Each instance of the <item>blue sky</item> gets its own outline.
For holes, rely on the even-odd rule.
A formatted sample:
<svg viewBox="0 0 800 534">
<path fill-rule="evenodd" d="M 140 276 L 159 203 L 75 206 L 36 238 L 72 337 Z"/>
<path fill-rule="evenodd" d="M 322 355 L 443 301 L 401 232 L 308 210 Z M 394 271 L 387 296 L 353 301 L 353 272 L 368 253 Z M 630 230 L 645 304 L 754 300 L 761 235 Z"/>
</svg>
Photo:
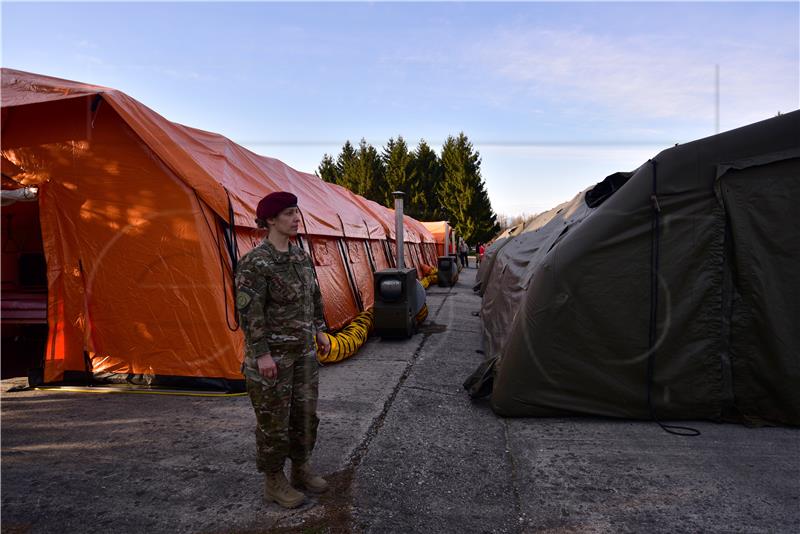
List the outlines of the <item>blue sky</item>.
<svg viewBox="0 0 800 534">
<path fill-rule="evenodd" d="M 413 147 L 422 137 L 437 149 L 448 135 L 464 131 L 482 155 L 482 172 L 495 212 L 511 215 L 544 211 L 615 171 L 633 169 L 664 148 L 715 133 L 715 64 L 720 68 L 720 129 L 726 130 L 800 108 L 800 11 L 796 2 L 776 3 L 589 3 L 577 2 L 455 3 L 14 3 L 2 2 L 2 66 L 118 88 L 176 122 L 223 134 L 256 152 L 278 158 L 301 171 L 314 172 L 325 152 L 337 155 L 344 141 L 365 139 L 380 149 L 390 137 L 403 136 Z"/>
</svg>

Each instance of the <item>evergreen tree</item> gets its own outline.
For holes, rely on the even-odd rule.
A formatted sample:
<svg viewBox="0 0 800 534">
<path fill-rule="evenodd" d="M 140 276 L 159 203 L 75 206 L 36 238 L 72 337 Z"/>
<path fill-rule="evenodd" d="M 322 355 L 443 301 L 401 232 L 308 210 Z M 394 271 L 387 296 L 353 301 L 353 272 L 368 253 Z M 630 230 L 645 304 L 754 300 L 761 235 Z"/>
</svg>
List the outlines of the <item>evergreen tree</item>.
<svg viewBox="0 0 800 534">
<path fill-rule="evenodd" d="M 357 163 L 353 178 L 356 188 L 349 188 L 354 192 L 364 197 L 375 201 L 381 203 L 384 193 L 385 185 L 385 170 L 383 162 L 376 149 L 362 137 L 357 154 Z"/>
<path fill-rule="evenodd" d="M 477 242 L 486 242 L 495 236 L 500 230 L 500 226 L 494 213 L 483 181 L 481 178 L 476 197 L 476 201 L 473 207 L 473 215 L 476 229 L 469 242 L 473 244 Z"/>
<path fill-rule="evenodd" d="M 403 138 L 399 136 L 397 140 L 390 139 L 384 149 L 383 160 L 385 167 L 385 177 L 384 206 L 393 206 L 393 199 L 392 192 L 399 191 L 405 192 L 404 203 L 404 210 L 410 217 L 421 218 L 424 214 L 424 196 L 421 192 L 414 164 L 414 158 Z"/>
<path fill-rule="evenodd" d="M 336 165 L 339 180 L 338 184 L 358 194 L 363 194 L 357 190 L 358 188 L 357 177 L 359 173 L 358 155 L 355 149 L 348 139 L 343 146 L 342 151 L 337 158 Z"/>
<path fill-rule="evenodd" d="M 332 157 L 326 153 L 323 157 L 323 159 L 317 170 L 316 174 L 322 179 L 327 182 L 339 184 L 341 183 L 341 174 L 339 169 Z"/>
<path fill-rule="evenodd" d="M 381 186 L 384 180 L 384 167 L 381 158 L 376 149 L 362 138 L 357 150 L 349 140 L 347 140 L 335 162 L 331 156 L 325 154 L 316 174 L 326 181 L 338 184 L 361 196 L 379 202 L 384 202 Z"/>
<path fill-rule="evenodd" d="M 420 141 L 414 153 L 412 163 L 415 173 L 415 181 L 421 197 L 417 200 L 419 206 L 420 220 L 427 221 L 436 221 L 445 219 L 439 199 L 438 192 L 443 175 L 443 170 L 441 162 L 437 154 L 424 140 Z"/>
<path fill-rule="evenodd" d="M 447 219 L 460 235 L 469 243 L 487 240 L 499 229 L 480 172 L 480 155 L 462 132 L 457 137 L 449 136 L 442 148 L 443 179 L 438 190 L 439 197 Z"/>
<path fill-rule="evenodd" d="M 348 140 L 335 160 L 326 153 L 316 173 L 324 180 L 341 185 L 358 194 L 388 207 L 393 207 L 394 200 L 391 193 L 397 190 L 405 192 L 405 209 L 410 216 L 423 221 L 447 220 L 470 243 L 489 240 L 500 230 L 480 173 L 480 156 L 463 132 L 456 137 L 449 136 L 444 145 L 440 158 L 423 139 L 414 152 L 410 152 L 402 136 L 388 141 L 381 154 L 362 138 L 357 148 Z"/>
</svg>

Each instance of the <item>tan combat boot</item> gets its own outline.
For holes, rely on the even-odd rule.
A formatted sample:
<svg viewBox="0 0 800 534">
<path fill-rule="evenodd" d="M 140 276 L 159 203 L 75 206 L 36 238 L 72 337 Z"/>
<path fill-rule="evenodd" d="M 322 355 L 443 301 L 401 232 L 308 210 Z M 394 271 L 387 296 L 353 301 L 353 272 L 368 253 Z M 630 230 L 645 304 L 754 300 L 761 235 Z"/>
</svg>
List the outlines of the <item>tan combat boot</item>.
<svg viewBox="0 0 800 534">
<path fill-rule="evenodd" d="M 307 490 L 314 493 L 322 493 L 328 490 L 328 484 L 326 480 L 319 476 L 313 474 L 309 463 L 305 462 L 301 464 L 292 463 L 292 483 L 294 487 Z"/>
<path fill-rule="evenodd" d="M 286 478 L 282 469 L 274 473 L 267 473 L 265 476 L 265 489 L 264 494 L 266 500 L 274 502 L 286 508 L 295 508 L 303 503 L 305 499 L 305 495 L 292 487 Z"/>
</svg>

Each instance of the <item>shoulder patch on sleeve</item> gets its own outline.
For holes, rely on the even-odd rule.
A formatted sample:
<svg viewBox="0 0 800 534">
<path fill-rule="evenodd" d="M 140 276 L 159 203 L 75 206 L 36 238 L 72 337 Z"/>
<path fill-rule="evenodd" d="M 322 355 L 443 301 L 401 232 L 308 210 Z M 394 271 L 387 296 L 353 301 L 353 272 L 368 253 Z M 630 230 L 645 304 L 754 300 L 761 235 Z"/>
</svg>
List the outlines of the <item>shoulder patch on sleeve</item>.
<svg viewBox="0 0 800 534">
<path fill-rule="evenodd" d="M 241 310 L 247 307 L 252 300 L 252 296 L 248 293 L 241 290 L 237 292 L 236 301 L 236 308 Z"/>
</svg>

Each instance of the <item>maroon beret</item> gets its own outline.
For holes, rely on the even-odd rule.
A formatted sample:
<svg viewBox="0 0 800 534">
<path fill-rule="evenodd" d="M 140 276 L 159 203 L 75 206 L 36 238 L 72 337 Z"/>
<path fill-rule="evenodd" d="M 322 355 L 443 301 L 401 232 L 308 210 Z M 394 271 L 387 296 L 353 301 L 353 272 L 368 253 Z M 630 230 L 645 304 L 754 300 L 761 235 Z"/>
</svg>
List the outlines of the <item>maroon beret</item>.
<svg viewBox="0 0 800 534">
<path fill-rule="evenodd" d="M 276 216 L 285 209 L 297 206 L 298 199 L 295 195 L 288 192 L 273 192 L 263 198 L 258 204 L 256 214 L 259 219 L 265 220 Z"/>
</svg>

